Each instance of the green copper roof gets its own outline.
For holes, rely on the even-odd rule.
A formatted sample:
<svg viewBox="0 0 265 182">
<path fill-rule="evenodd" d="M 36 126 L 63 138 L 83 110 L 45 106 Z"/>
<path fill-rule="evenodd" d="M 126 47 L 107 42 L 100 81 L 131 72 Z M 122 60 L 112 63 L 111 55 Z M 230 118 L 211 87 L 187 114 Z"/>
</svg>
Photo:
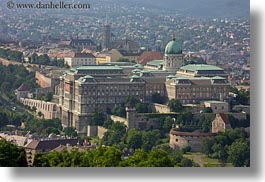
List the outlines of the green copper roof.
<svg viewBox="0 0 265 182">
<path fill-rule="evenodd" d="M 140 64 L 135 64 L 134 67 L 138 68 L 142 68 L 143 66 Z"/>
<path fill-rule="evenodd" d="M 136 69 L 132 70 L 132 72 L 139 72 L 143 71 L 139 69 Z"/>
<path fill-rule="evenodd" d="M 154 60 L 147 63 L 149 65 L 158 66 L 162 64 L 163 66 L 164 60 Z"/>
<path fill-rule="evenodd" d="M 141 77 L 137 75 L 133 75 L 129 78 L 141 78 Z"/>
<path fill-rule="evenodd" d="M 178 76 L 174 75 L 169 75 L 165 77 L 169 78 L 176 78 Z"/>
<path fill-rule="evenodd" d="M 104 66 L 98 65 L 100 66 L 82 66 L 73 68 L 70 70 L 121 70 L 123 69 L 118 66 Z"/>
<path fill-rule="evenodd" d="M 89 76 L 91 75 L 87 75 L 83 78 L 88 79 L 93 79 L 95 77 Z"/>
<path fill-rule="evenodd" d="M 174 39 L 168 43 L 165 49 L 165 54 L 182 54 L 182 47 L 181 43 L 177 41 Z"/>
<path fill-rule="evenodd" d="M 225 78 L 218 76 L 214 76 L 216 77 L 212 77 L 212 79 L 225 80 L 227 80 Z"/>
<path fill-rule="evenodd" d="M 202 70 L 204 71 L 208 70 L 206 71 L 210 70 L 212 71 L 213 70 L 223 70 L 223 69 L 212 65 L 202 64 L 191 64 L 184 66 L 179 69 L 183 70 L 196 71 Z"/>
</svg>

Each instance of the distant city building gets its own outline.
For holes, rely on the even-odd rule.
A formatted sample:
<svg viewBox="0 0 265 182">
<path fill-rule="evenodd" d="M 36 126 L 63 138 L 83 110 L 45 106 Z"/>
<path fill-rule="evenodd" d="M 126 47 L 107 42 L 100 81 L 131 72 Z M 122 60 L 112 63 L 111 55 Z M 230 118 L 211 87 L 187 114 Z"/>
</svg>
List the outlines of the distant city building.
<svg viewBox="0 0 265 182">
<path fill-rule="evenodd" d="M 111 49 L 111 28 L 109 24 L 105 25 L 104 24 L 103 31 L 103 39 L 104 43 L 102 44 L 104 44 L 104 48 L 107 49 Z"/>
<path fill-rule="evenodd" d="M 113 50 L 109 51 L 108 55 L 106 57 L 106 62 L 114 62 L 118 60 L 120 58 L 128 59 L 130 62 L 134 62 L 137 63 L 140 56 L 140 53 L 136 52 L 130 52 L 122 50 L 115 49 L 111 49 Z"/>
<path fill-rule="evenodd" d="M 87 53 L 75 53 L 73 57 L 67 57 L 64 59 L 65 63 L 66 64 L 71 67 L 80 66 L 92 65 L 96 65 L 96 58 L 93 54 Z"/>
<path fill-rule="evenodd" d="M 78 39 L 72 39 L 70 42 L 70 47 L 79 51 L 80 51 L 84 49 L 92 50 L 96 50 L 97 48 L 96 44 L 90 39 L 80 39 L 76 38 Z"/>
<path fill-rule="evenodd" d="M 112 44 L 111 48 L 116 49 L 123 50 L 131 52 L 136 52 L 140 50 L 140 47 L 138 43 L 134 41 L 126 39 L 127 40 L 113 41 Z"/>
</svg>

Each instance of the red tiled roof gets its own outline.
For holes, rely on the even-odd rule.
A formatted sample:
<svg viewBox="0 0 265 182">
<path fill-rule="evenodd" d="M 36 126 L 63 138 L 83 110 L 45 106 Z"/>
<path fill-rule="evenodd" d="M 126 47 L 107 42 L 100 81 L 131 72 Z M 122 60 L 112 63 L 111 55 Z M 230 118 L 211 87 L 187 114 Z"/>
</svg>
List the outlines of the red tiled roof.
<svg viewBox="0 0 265 182">
<path fill-rule="evenodd" d="M 29 91 L 30 89 L 28 86 L 23 83 L 22 83 L 18 89 L 16 90 L 19 91 Z"/>
<path fill-rule="evenodd" d="M 36 150 L 51 150 L 61 145 L 65 145 L 69 144 L 69 145 L 73 146 L 77 145 L 78 141 L 78 139 L 57 139 L 53 140 L 34 140 L 26 146 L 26 148 Z"/>
<path fill-rule="evenodd" d="M 162 54 L 160 52 L 156 51 L 147 51 L 143 52 L 141 56 L 140 56 L 138 60 L 140 61 L 138 62 L 142 65 L 145 65 L 149 62 L 153 60 L 162 60 L 163 58 Z"/>
<path fill-rule="evenodd" d="M 95 58 L 95 56 L 93 54 L 89 53 L 75 53 L 74 56 L 76 58 Z"/>
<path fill-rule="evenodd" d="M 223 113 L 219 113 L 220 116 L 226 125 L 230 125 L 230 123 L 227 116 Z"/>
</svg>

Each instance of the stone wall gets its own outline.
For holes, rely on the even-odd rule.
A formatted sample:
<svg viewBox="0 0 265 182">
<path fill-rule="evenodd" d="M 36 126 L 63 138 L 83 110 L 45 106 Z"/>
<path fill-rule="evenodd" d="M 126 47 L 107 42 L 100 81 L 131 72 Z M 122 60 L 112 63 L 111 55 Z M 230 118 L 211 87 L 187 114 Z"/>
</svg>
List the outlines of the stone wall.
<svg viewBox="0 0 265 182">
<path fill-rule="evenodd" d="M 171 129 L 170 134 L 170 139 L 169 144 L 171 148 L 176 149 L 181 149 L 187 146 L 190 146 L 192 152 L 201 152 L 202 150 L 202 143 L 204 138 L 211 137 L 215 136 L 215 134 L 209 133 L 196 133 L 184 132 L 172 131 Z"/>
<path fill-rule="evenodd" d="M 228 113 L 226 114 L 232 115 L 235 119 L 242 120 L 247 119 L 247 114 L 245 113 Z"/>
<path fill-rule="evenodd" d="M 151 105 L 153 109 L 157 112 L 162 113 L 169 113 L 170 112 L 170 108 L 166 105 L 155 103 Z"/>
<path fill-rule="evenodd" d="M 213 113 L 225 113 L 229 111 L 229 104 L 225 102 L 215 101 L 205 101 L 204 103 L 205 107 L 210 107 L 212 109 Z"/>
<path fill-rule="evenodd" d="M 38 84 L 39 84 L 41 88 L 51 87 L 51 78 L 49 78 L 37 71 L 36 70 L 35 77 L 36 79 Z"/>
<path fill-rule="evenodd" d="M 0 59 L 0 63 L 4 65 L 4 66 L 13 65 L 22 65 L 22 63 L 17 62 L 13 61 L 9 61 L 5 59 L 1 58 Z"/>
<path fill-rule="evenodd" d="M 88 125 L 87 128 L 87 136 L 92 137 L 98 136 L 101 140 L 102 139 L 104 135 L 104 133 L 108 131 L 109 130 L 101 126 L 96 126 Z"/>
<path fill-rule="evenodd" d="M 98 135 L 98 126 L 96 126 L 88 125 L 87 128 L 87 136 L 93 137 Z"/>
<path fill-rule="evenodd" d="M 98 136 L 101 140 L 102 139 L 105 133 L 106 132 L 109 130 L 103 127 L 99 126 L 97 127 L 98 131 Z"/>
<path fill-rule="evenodd" d="M 56 103 L 41 101 L 42 100 L 29 99 L 25 98 L 21 98 L 20 101 L 23 104 L 28 106 L 32 108 L 32 107 L 36 107 L 36 113 L 40 112 L 42 113 L 44 118 L 47 119 L 51 119 L 58 118 L 58 110 Z"/>
<path fill-rule="evenodd" d="M 110 118 L 115 122 L 120 122 L 126 124 L 126 118 L 118 117 L 120 116 L 111 115 Z"/>
</svg>

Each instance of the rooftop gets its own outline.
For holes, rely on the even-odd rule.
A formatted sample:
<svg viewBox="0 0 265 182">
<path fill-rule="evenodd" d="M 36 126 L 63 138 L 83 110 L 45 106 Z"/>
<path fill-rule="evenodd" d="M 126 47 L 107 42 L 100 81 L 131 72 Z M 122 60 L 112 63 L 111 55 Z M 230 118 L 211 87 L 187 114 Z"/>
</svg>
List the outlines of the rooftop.
<svg viewBox="0 0 265 182">
<path fill-rule="evenodd" d="M 70 69 L 74 71 L 79 70 L 122 70 L 122 68 L 118 66 L 104 66 L 98 65 L 95 65 L 91 66 L 81 66 Z"/>
<path fill-rule="evenodd" d="M 182 54 L 182 46 L 180 42 L 175 40 L 174 38 L 173 40 L 168 43 L 165 49 L 165 54 Z"/>
<path fill-rule="evenodd" d="M 147 65 L 151 65 L 156 66 L 163 65 L 164 61 L 165 60 L 155 60 L 148 62 Z"/>
<path fill-rule="evenodd" d="M 218 70 L 223 71 L 223 69 L 212 65 L 202 64 L 190 64 L 182 67 L 181 66 L 181 70 L 197 71 L 202 70 L 202 71 L 211 70 L 211 71 L 214 70 Z"/>
<path fill-rule="evenodd" d="M 183 132 L 172 129 L 170 132 L 170 134 L 176 135 L 178 136 L 182 136 L 193 137 L 191 136 L 196 137 L 204 137 L 215 136 L 215 134 L 213 133 L 202 133 L 188 132 Z"/>
<path fill-rule="evenodd" d="M 89 53 L 75 53 L 74 56 L 76 58 L 95 58 L 95 56 L 93 54 Z"/>
<path fill-rule="evenodd" d="M 210 100 L 212 101 L 204 101 L 207 103 L 227 103 L 225 102 L 213 100 Z"/>
</svg>

